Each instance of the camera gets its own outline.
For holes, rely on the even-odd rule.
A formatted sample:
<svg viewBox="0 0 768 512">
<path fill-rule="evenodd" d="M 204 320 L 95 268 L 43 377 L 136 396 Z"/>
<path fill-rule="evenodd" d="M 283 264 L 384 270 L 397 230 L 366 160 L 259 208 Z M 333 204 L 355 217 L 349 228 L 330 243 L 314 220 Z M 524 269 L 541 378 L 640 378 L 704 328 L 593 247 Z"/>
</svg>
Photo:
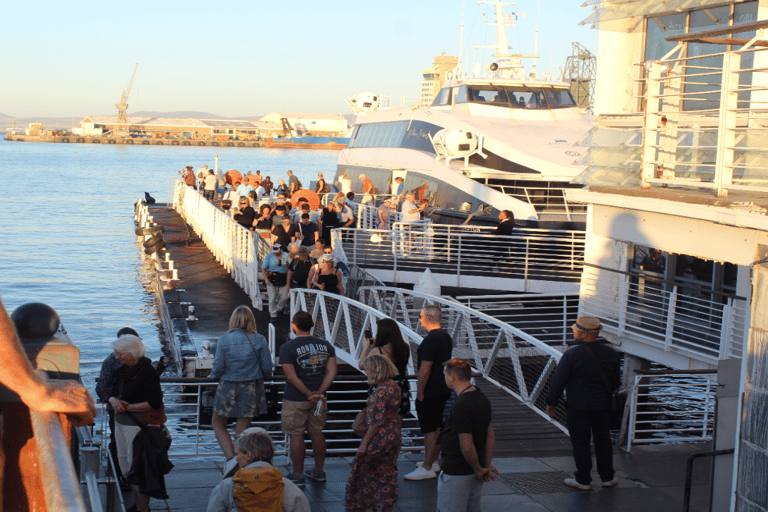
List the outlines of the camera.
<svg viewBox="0 0 768 512">
<path fill-rule="evenodd" d="M 373 334 L 371 329 L 366 329 L 364 332 L 364 337 L 368 340 L 372 340 L 373 338 Z"/>
</svg>

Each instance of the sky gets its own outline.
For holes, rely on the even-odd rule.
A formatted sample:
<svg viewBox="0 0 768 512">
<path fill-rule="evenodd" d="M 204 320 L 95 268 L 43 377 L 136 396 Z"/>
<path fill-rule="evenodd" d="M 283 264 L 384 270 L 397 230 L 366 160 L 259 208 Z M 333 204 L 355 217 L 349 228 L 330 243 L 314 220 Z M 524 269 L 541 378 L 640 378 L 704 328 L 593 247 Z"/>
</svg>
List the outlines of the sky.
<svg viewBox="0 0 768 512">
<path fill-rule="evenodd" d="M 473 46 L 494 44 L 493 27 L 482 25 L 482 11 L 487 11 L 486 20 L 493 21 L 494 7 L 469 0 L 353 0 L 265 2 L 261 0 L 196 1 L 134 0 L 129 2 L 83 1 L 72 3 L 43 0 L 36 2 L 5 2 L 0 27 L 0 113 L 15 117 L 55 117 L 117 114 L 114 106 L 128 85 L 136 63 L 140 63 L 128 101 L 128 111 L 200 111 L 229 117 L 250 118 L 281 110 L 341 114 L 353 113 L 344 100 L 364 90 L 391 97 L 394 105 L 413 104 L 421 89 L 421 74 L 442 51 L 458 56 L 464 11 L 464 67 L 492 60 L 490 49 L 473 51 Z M 557 76 L 575 41 L 597 54 L 597 30 L 577 25 L 593 11 L 580 7 L 582 0 L 541 0 L 538 71 L 553 71 Z M 533 54 L 538 0 L 521 0 L 506 10 L 517 13 L 518 26 L 508 27 L 508 41 L 514 53 Z"/>
</svg>

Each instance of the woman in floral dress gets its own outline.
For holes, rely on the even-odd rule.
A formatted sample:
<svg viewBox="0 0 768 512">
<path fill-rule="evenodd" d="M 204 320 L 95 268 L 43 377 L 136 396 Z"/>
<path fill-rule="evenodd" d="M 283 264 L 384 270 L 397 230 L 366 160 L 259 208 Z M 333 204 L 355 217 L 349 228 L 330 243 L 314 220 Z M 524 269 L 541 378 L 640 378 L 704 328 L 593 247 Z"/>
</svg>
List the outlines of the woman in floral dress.
<svg viewBox="0 0 768 512">
<path fill-rule="evenodd" d="M 371 512 L 380 509 L 384 512 L 391 512 L 399 494 L 396 463 L 401 441 L 401 431 L 398 413 L 401 397 L 400 387 L 392 380 L 399 372 L 389 358 L 380 354 L 373 354 L 365 360 L 365 369 L 369 383 L 377 386 L 368 398 L 366 407 L 368 430 L 356 453 L 346 490 L 345 503 L 346 510 Z"/>
</svg>

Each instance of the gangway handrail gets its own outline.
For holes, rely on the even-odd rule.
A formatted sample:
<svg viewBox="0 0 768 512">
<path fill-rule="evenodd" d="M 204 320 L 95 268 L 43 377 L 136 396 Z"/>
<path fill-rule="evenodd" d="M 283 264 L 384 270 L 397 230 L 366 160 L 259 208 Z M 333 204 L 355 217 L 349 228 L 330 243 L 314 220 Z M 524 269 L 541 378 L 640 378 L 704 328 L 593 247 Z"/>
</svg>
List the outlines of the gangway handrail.
<svg viewBox="0 0 768 512">
<path fill-rule="evenodd" d="M 366 291 L 377 291 L 377 290 L 400 293 L 427 300 L 431 302 L 459 312 L 477 317 L 488 323 L 495 325 L 502 329 L 506 329 L 527 342 L 535 346 L 555 358 L 559 363 L 562 353 L 545 343 L 517 328 L 479 311 L 468 307 L 458 302 L 446 299 L 441 297 L 405 289 L 389 287 L 373 286 L 362 286 L 358 292 L 360 296 Z"/>
</svg>

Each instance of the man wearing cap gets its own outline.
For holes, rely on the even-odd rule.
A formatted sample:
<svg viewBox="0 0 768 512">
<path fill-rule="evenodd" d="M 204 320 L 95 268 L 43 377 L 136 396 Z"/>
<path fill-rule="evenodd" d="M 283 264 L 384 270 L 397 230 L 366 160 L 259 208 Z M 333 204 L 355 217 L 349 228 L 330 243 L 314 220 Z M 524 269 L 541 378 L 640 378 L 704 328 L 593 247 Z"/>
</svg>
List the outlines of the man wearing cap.
<svg viewBox="0 0 768 512">
<path fill-rule="evenodd" d="M 272 323 L 277 319 L 278 314 L 284 309 L 289 297 L 290 285 L 288 278 L 288 265 L 289 261 L 288 254 L 284 252 L 281 244 L 275 243 L 272 248 L 272 252 L 265 257 L 262 266 L 263 277 L 267 288 L 269 300 L 269 310 Z"/>
<path fill-rule="evenodd" d="M 596 342 L 601 328 L 599 319 L 591 316 L 581 316 L 573 326 L 574 340 L 577 344 L 564 353 L 555 371 L 546 401 L 548 414 L 553 418 L 556 414 L 558 401 L 564 389 L 566 393 L 566 421 L 571 441 L 576 470 L 573 478 L 566 478 L 564 484 L 583 490 L 590 490 L 592 462 L 590 450 L 590 437 L 594 440 L 596 463 L 602 487 L 611 487 L 618 483 L 614 473 L 612 446 L 610 437 L 611 393 L 620 387 L 620 355 L 606 343 Z"/>
<path fill-rule="evenodd" d="M 291 261 L 288 267 L 288 281 L 292 288 L 306 288 L 309 277 L 309 274 L 313 264 L 309 259 L 309 248 L 303 245 L 298 248 L 297 257 L 292 260 Z"/>
</svg>

